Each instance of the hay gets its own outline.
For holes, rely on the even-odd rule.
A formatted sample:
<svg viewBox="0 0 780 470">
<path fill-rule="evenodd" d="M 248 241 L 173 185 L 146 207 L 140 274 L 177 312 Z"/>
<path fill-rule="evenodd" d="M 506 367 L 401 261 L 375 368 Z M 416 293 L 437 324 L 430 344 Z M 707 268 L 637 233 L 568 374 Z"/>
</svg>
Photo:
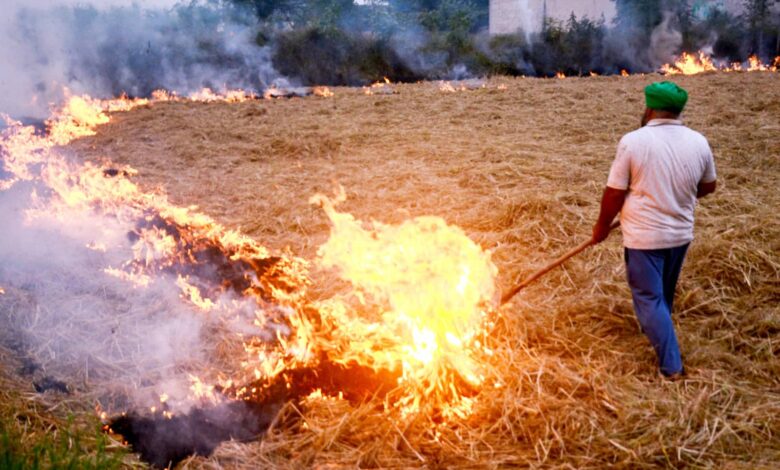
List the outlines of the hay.
<svg viewBox="0 0 780 470">
<path fill-rule="evenodd" d="M 404 424 L 378 410 L 375 402 L 356 407 L 342 401 L 316 400 L 286 411 L 303 419 L 273 429 L 263 441 L 248 444 L 226 443 L 210 458 L 191 458 L 189 467 L 281 468 L 428 467 L 495 468 L 513 466 L 576 468 L 684 466 L 730 468 L 773 468 L 780 462 L 780 273 L 779 174 L 780 76 L 768 73 L 675 77 L 692 94 L 685 120 L 708 136 L 716 153 L 721 188 L 698 208 L 697 237 L 688 256 L 677 295 L 676 322 L 689 377 L 673 384 L 658 378 L 651 347 L 638 330 L 624 278 L 619 237 L 614 237 L 528 288 L 498 313 L 489 346 L 496 354 L 484 358 L 489 374 L 504 386 L 480 391 L 473 416 L 439 427 L 426 416 Z M 306 203 L 313 193 L 331 191 L 335 181 L 347 188 L 349 200 L 339 207 L 361 219 L 394 223 L 417 215 L 437 215 L 465 229 L 474 240 L 492 251 L 503 289 L 588 235 L 618 138 L 637 126 L 642 106 L 641 88 L 657 75 L 556 80 L 528 79 L 492 79 L 484 89 L 448 94 L 426 85 L 396 85 L 397 95 L 365 96 L 361 90 L 335 89 L 335 98 L 234 103 L 163 103 L 118 114 L 94 136 L 78 140 L 70 147 L 87 158 L 105 158 L 140 169 L 137 180 L 147 188 L 162 187 L 178 205 L 198 204 L 206 213 L 257 238 L 264 245 L 311 259 L 329 232 L 325 214 Z M 326 273 L 316 273 L 314 297 L 327 297 L 333 284 Z"/>
</svg>

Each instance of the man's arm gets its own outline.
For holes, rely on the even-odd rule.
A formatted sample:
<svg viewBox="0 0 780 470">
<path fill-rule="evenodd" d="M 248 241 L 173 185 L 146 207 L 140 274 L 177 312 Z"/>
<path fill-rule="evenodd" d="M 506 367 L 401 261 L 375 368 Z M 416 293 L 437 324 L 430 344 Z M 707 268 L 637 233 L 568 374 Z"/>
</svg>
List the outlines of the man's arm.
<svg viewBox="0 0 780 470">
<path fill-rule="evenodd" d="M 611 223 L 615 217 L 621 210 L 625 200 L 628 190 L 622 190 L 606 186 L 602 198 L 600 212 L 598 220 L 593 228 L 593 239 L 594 243 L 600 243 L 608 237 Z"/>
<path fill-rule="evenodd" d="M 711 182 L 701 182 L 698 184 L 696 197 L 700 199 L 710 194 L 714 193 L 716 189 L 717 184 L 716 180 Z"/>
</svg>

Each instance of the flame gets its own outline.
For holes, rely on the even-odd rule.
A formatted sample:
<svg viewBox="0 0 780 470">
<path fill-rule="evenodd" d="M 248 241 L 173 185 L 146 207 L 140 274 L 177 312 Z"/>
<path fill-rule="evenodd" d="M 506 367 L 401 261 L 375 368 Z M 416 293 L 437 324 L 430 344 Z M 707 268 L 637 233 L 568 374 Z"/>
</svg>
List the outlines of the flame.
<svg viewBox="0 0 780 470">
<path fill-rule="evenodd" d="M 723 71 L 726 72 L 739 72 L 743 71 L 742 63 L 738 62 L 734 62 L 724 68 Z"/>
<path fill-rule="evenodd" d="M 590 71 L 589 73 L 590 77 L 598 77 L 599 75 L 599 74 L 593 71 Z"/>
<path fill-rule="evenodd" d="M 205 383 L 199 378 L 193 375 L 189 375 L 190 383 L 190 391 L 195 398 L 202 401 L 217 402 L 219 401 L 219 397 L 215 390 L 215 386 Z"/>
<path fill-rule="evenodd" d="M 457 91 L 450 82 L 446 81 L 439 86 L 440 91 L 453 93 Z"/>
<path fill-rule="evenodd" d="M 780 63 L 780 57 L 775 58 L 772 64 L 764 64 L 757 55 L 752 55 L 743 63 L 738 62 L 726 63 L 716 63 L 710 56 L 700 50 L 696 55 L 685 52 L 672 64 L 666 64 L 661 67 L 660 71 L 665 74 L 670 75 L 682 74 L 687 75 L 692 75 L 705 72 L 719 71 L 728 72 L 776 72 Z"/>
<path fill-rule="evenodd" d="M 757 55 L 752 55 L 748 57 L 747 72 L 766 71 L 771 71 L 773 72 L 777 70 L 777 65 L 780 61 L 780 57 L 775 58 L 775 59 L 771 65 L 764 64 Z"/>
<path fill-rule="evenodd" d="M 308 285 L 307 262 L 287 254 L 272 257 L 269 251 L 252 239 L 222 226 L 192 208 L 179 207 L 170 203 L 164 194 L 144 192 L 130 180 L 135 171 L 131 168 L 104 163 L 78 162 L 59 148 L 75 139 L 95 134 L 97 127 L 111 122 L 111 112 L 123 112 L 142 105 L 153 105 L 158 102 L 193 100 L 237 102 L 250 94 L 217 94 L 204 92 L 192 98 L 184 98 L 160 91 L 147 100 L 122 97 L 112 100 L 99 100 L 84 96 L 72 96 L 47 120 L 49 134 L 41 135 L 32 128 L 6 118 L 8 126 L 2 133 L 3 168 L 12 176 L 1 182 L 3 191 L 22 181 L 35 181 L 37 186 L 45 188 L 40 197 L 33 193 L 33 205 L 24 212 L 27 223 L 54 225 L 65 234 L 89 226 L 91 241 L 85 244 L 91 249 L 110 254 L 105 260 L 120 260 L 120 264 L 97 267 L 98 271 L 128 282 L 136 289 L 144 289 L 162 279 L 170 279 L 186 303 L 228 321 L 242 315 L 263 331 L 263 342 L 254 337 L 235 337 L 239 345 L 246 341 L 246 357 L 235 359 L 244 366 L 234 379 L 243 381 L 257 370 L 277 370 L 292 364 L 290 357 L 298 361 L 307 357 L 297 341 L 307 337 L 306 324 L 296 319 L 298 312 L 292 308 L 299 305 Z M 204 382 L 193 382 L 195 396 L 206 397 L 215 390 Z M 222 270 L 222 278 L 215 280 L 198 272 L 203 264 L 210 273 L 215 268 Z M 266 356 L 276 361 L 271 365 L 258 364 L 263 358 L 257 351 L 268 349 Z M 283 341 L 267 341 L 276 334 Z M 159 400 L 164 403 L 168 396 L 163 394 Z"/>
<path fill-rule="evenodd" d="M 566 78 L 565 74 L 561 71 L 557 72 L 556 75 L 555 75 L 557 79 L 564 79 Z"/>
<path fill-rule="evenodd" d="M 496 269 L 488 253 L 468 238 L 462 230 L 434 217 L 418 217 L 398 225 L 364 224 L 348 214 L 335 211 L 335 201 L 319 195 L 311 200 L 321 204 L 332 223 L 331 238 L 319 249 L 318 266 L 336 272 L 352 289 L 310 304 L 304 304 L 308 279 L 308 262 L 287 254 L 274 257 L 253 239 L 222 226 L 192 208 L 174 206 L 163 194 L 144 192 L 130 180 L 136 171 L 129 167 L 74 161 L 58 148 L 74 139 L 95 134 L 97 127 L 111 122 L 111 114 L 161 102 L 189 100 L 239 102 L 252 94 L 220 94 L 204 90 L 187 98 L 161 91 L 146 99 L 97 100 L 86 96 L 73 96 L 48 120 L 49 134 L 44 136 L 14 121 L 3 133 L 4 168 L 13 176 L 3 183 L 5 189 L 22 180 L 37 180 L 47 187 L 47 194 L 25 213 L 31 223 L 54 223 L 66 230 L 98 214 L 113 222 L 111 227 L 90 227 L 95 236 L 87 245 L 102 252 L 127 255 L 119 264 L 99 267 L 106 274 L 128 282 L 134 289 L 145 289 L 166 275 L 192 310 L 226 319 L 246 314 L 257 329 L 273 332 L 270 338 L 248 335 L 236 336 L 244 355 L 236 358 L 240 370 L 227 379 L 190 376 L 191 399 L 217 401 L 228 388 L 236 398 L 253 396 L 256 386 L 232 386 L 275 377 L 281 372 L 314 363 L 324 353 L 333 364 L 356 364 L 378 371 L 392 371 L 398 378 L 397 400 L 391 405 L 408 415 L 434 405 L 446 416 L 467 416 L 474 404 L 468 393 L 487 381 L 479 361 L 491 352 L 483 345 L 489 307 L 496 293 Z M 220 285 L 197 276 L 199 264 L 216 265 L 225 277 Z M 172 416 L 169 407 L 178 402 L 163 391 L 153 413 Z M 307 319 L 304 308 L 315 308 L 321 317 L 315 328 Z M 110 228 L 117 226 L 120 237 L 114 237 Z"/>
<path fill-rule="evenodd" d="M 718 70 L 708 55 L 701 51 L 696 55 L 690 54 L 684 51 L 679 58 L 675 61 L 673 65 L 665 64 L 661 67 L 661 71 L 668 75 L 673 75 L 678 74 L 689 75 Z"/>
<path fill-rule="evenodd" d="M 181 290 L 181 296 L 204 311 L 212 310 L 215 306 L 214 302 L 208 298 L 204 298 L 200 290 L 188 281 L 187 277 L 179 275 L 176 284 Z"/>
<path fill-rule="evenodd" d="M 623 77 L 627 77 L 629 76 L 629 72 L 627 70 L 623 69 L 621 71 L 621 76 Z"/>
<path fill-rule="evenodd" d="M 363 87 L 363 91 L 365 95 L 382 94 L 393 94 L 392 86 L 391 88 L 392 83 L 387 77 L 383 77 L 383 81 L 378 81 L 373 83 L 367 87 Z"/>
<path fill-rule="evenodd" d="M 242 90 L 227 90 L 223 93 L 216 93 L 209 88 L 204 88 L 199 91 L 190 94 L 188 98 L 193 101 L 210 102 L 225 102 L 234 103 L 241 102 L 257 98 L 253 93 Z"/>
<path fill-rule="evenodd" d="M 467 91 L 487 88 L 487 82 L 483 79 L 466 79 L 468 80 L 446 81 L 438 81 L 438 89 L 443 92 L 448 93 L 452 93 L 462 91 Z M 501 90 L 506 89 L 506 85 L 500 84 L 495 88 Z"/>
<path fill-rule="evenodd" d="M 446 403 L 456 408 L 463 404 L 457 383 L 473 387 L 480 385 L 485 380 L 476 357 L 481 348 L 478 338 L 485 325 L 487 307 L 496 293 L 495 280 L 498 271 L 490 259 L 490 254 L 469 239 L 459 228 L 448 225 L 438 217 L 418 217 L 396 226 L 373 222 L 366 226 L 349 214 L 336 211 L 335 204 L 345 198 L 342 190 L 334 201 L 322 195 L 313 196 L 311 202 L 322 206 L 332 225 L 330 237 L 320 248 L 318 262 L 322 267 L 335 270 L 357 290 L 352 309 L 347 300 L 329 301 L 320 306 L 324 316 L 340 333 L 326 349 L 339 351 L 338 360 L 344 363 L 352 361 L 378 369 L 400 371 L 405 394 L 398 404 L 405 412 L 417 411 L 423 403 Z"/>
<path fill-rule="evenodd" d="M 327 98 L 335 96 L 335 93 L 325 86 L 317 86 L 312 89 L 312 93 L 316 96 L 323 97 Z"/>
</svg>

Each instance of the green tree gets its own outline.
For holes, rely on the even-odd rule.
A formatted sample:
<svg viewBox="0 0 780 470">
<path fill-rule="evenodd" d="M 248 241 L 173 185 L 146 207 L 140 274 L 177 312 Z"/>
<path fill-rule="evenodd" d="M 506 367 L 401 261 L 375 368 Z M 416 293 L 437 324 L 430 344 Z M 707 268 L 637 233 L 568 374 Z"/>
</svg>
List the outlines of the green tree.
<svg viewBox="0 0 780 470">
<path fill-rule="evenodd" d="M 743 16 L 749 35 L 749 49 L 760 56 L 765 58 L 770 42 L 777 44 L 778 40 L 777 36 L 778 34 L 777 29 L 780 25 L 773 25 L 772 16 L 772 6 L 776 4 L 778 0 L 743 0 L 744 12 Z M 778 48 L 776 44 L 774 49 Z"/>
<path fill-rule="evenodd" d="M 615 23 L 618 28 L 625 31 L 630 31 L 643 34 L 648 36 L 652 31 L 662 20 L 662 8 L 663 0 L 613 0 L 616 5 L 616 14 Z"/>
</svg>

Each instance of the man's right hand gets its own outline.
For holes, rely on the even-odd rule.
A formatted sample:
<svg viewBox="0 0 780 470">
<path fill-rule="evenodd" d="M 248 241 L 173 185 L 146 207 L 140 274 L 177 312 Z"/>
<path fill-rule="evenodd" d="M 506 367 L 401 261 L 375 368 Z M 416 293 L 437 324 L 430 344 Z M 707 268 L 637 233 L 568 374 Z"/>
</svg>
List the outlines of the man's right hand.
<svg viewBox="0 0 780 470">
<path fill-rule="evenodd" d="M 600 243 L 606 239 L 609 235 L 610 231 L 610 226 L 601 224 L 597 222 L 593 227 L 593 231 L 592 238 L 594 244 Z"/>
<path fill-rule="evenodd" d="M 706 196 L 715 192 L 717 185 L 716 180 L 711 182 L 699 182 L 697 189 L 697 198 L 702 198 Z"/>
<path fill-rule="evenodd" d="M 598 244 L 607 238 L 611 229 L 610 228 L 612 222 L 621 210 L 628 192 L 627 190 L 618 189 L 606 186 L 602 198 L 599 216 L 598 220 L 593 228 L 593 235 L 592 239 L 594 244 Z"/>
</svg>

